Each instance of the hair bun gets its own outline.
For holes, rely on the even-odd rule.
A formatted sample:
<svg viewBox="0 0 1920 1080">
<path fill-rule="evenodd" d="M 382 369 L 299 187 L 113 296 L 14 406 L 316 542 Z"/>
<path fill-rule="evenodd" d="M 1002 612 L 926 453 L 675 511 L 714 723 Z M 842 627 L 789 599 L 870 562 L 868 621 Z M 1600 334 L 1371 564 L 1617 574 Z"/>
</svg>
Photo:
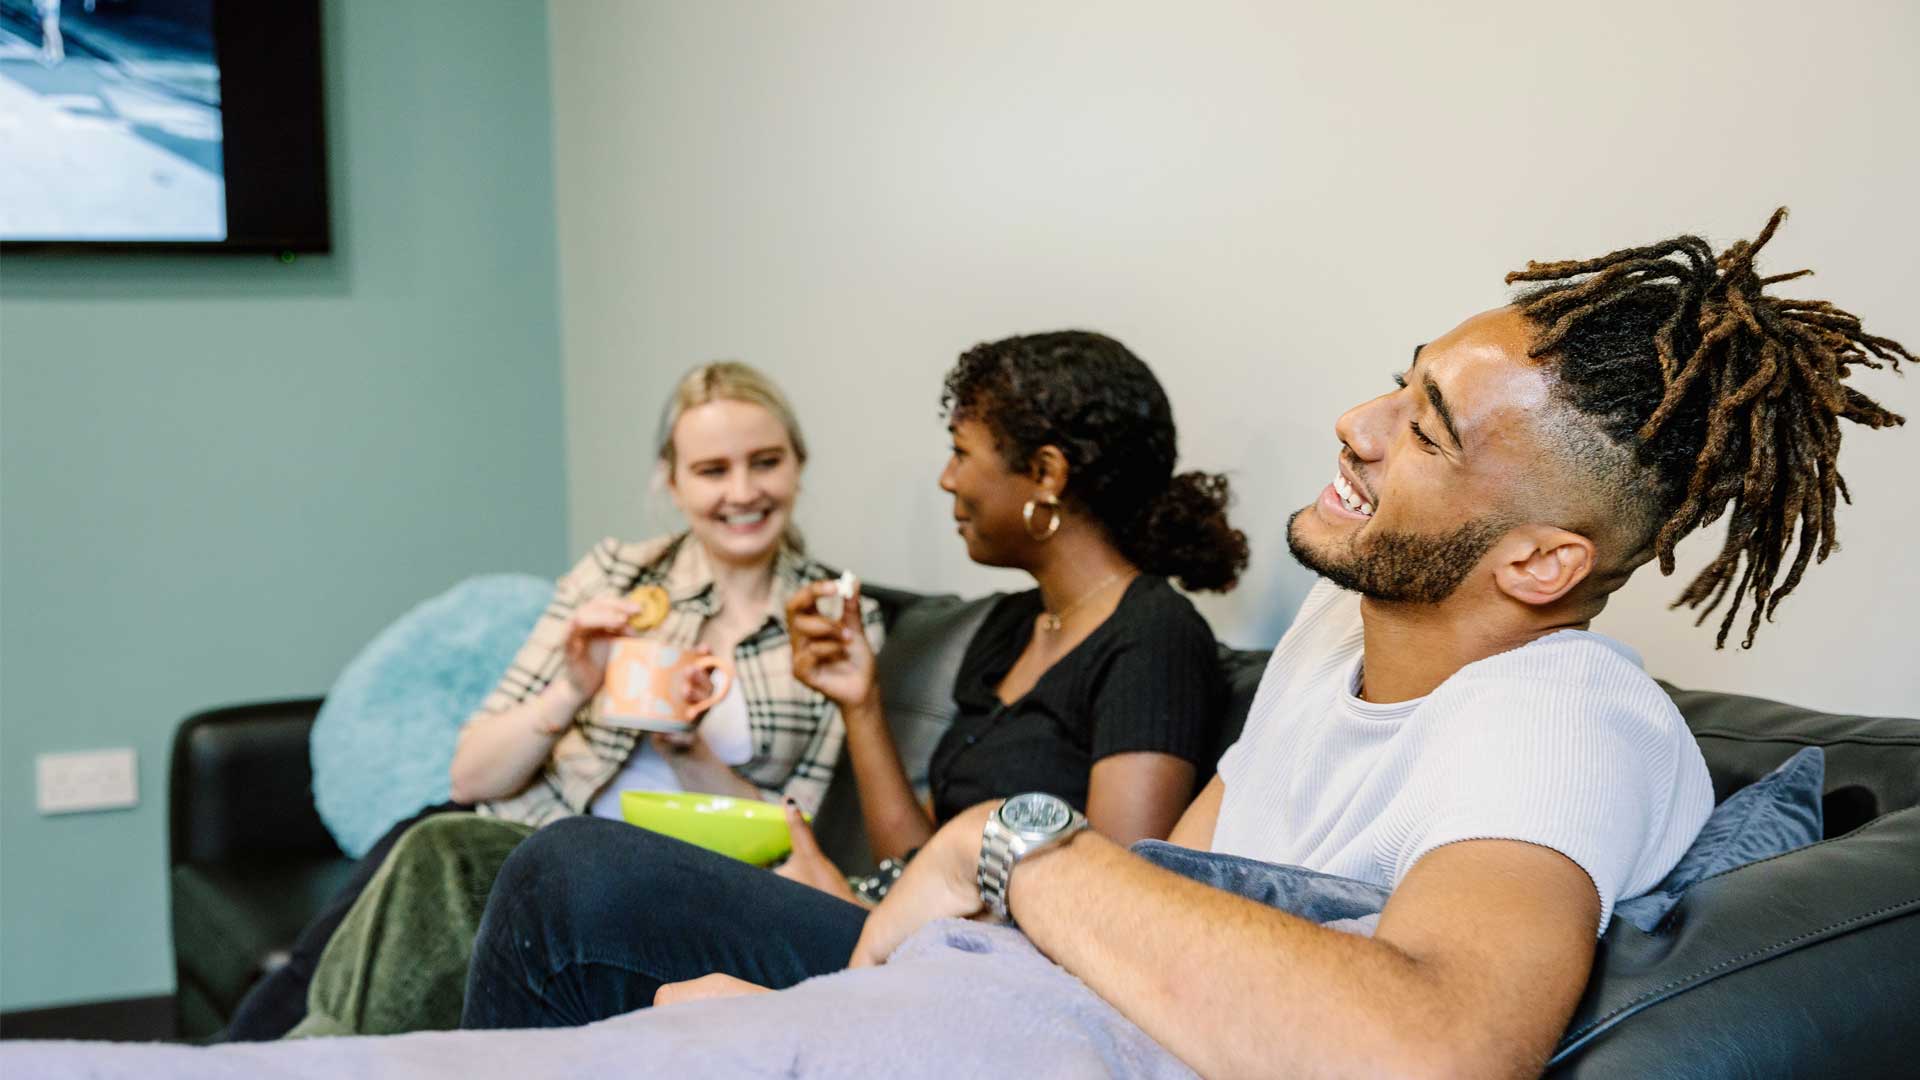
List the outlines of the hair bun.
<svg viewBox="0 0 1920 1080">
<path fill-rule="evenodd" d="M 1249 562 L 1249 546 L 1244 533 L 1230 524 L 1226 511 L 1232 497 L 1226 475 L 1192 471 L 1173 477 L 1162 494 L 1147 507 L 1132 542 L 1121 545 L 1141 568 L 1176 580 L 1188 591 L 1230 591 Z"/>
</svg>

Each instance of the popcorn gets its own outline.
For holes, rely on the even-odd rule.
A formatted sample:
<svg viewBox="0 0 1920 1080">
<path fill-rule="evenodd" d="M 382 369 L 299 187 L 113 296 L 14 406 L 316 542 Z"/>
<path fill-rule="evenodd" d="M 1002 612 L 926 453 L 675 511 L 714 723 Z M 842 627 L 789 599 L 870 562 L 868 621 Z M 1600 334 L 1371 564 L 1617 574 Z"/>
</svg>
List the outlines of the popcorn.
<svg viewBox="0 0 1920 1080">
<path fill-rule="evenodd" d="M 816 611 L 825 618 L 836 622 L 840 621 L 844 613 L 846 602 L 853 598 L 858 588 L 858 578 L 850 571 L 846 571 L 836 580 L 834 592 L 816 599 Z"/>
</svg>

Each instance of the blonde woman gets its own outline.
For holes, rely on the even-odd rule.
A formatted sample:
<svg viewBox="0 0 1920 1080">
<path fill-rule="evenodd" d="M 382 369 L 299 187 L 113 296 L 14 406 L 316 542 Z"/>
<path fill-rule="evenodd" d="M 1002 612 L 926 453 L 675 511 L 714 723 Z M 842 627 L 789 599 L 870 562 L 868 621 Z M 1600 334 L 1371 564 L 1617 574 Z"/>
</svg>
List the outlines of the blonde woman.
<svg viewBox="0 0 1920 1080">
<path fill-rule="evenodd" d="M 792 595 L 839 573 L 805 556 L 792 520 L 806 454 L 805 438 L 783 394 L 764 375 L 743 363 L 721 362 L 698 366 L 681 379 L 664 411 L 657 448 L 659 470 L 687 528 L 676 534 L 640 542 L 602 541 L 559 581 L 553 600 L 495 689 L 461 731 L 450 771 L 453 800 L 396 826 L 364 859 L 355 880 L 301 936 L 291 961 L 249 992 L 226 1036 L 231 1039 L 275 1039 L 299 1023 L 302 1034 L 456 1026 L 468 948 L 494 872 L 514 845 L 541 825 L 580 814 L 617 817 L 620 790 L 678 789 L 791 802 L 810 812 L 817 808 L 840 754 L 845 726 L 834 702 L 795 679 L 784 611 Z M 592 703 L 603 682 L 612 641 L 637 634 L 730 657 L 739 676 L 692 737 L 649 736 L 599 723 Z M 650 585 L 666 592 L 665 617 L 644 632 L 633 628 L 642 607 L 628 595 Z M 869 601 L 860 608 L 865 630 L 877 649 L 882 633 L 877 605 Z M 681 688 L 690 703 L 708 695 L 705 679 L 691 678 Z"/>
</svg>

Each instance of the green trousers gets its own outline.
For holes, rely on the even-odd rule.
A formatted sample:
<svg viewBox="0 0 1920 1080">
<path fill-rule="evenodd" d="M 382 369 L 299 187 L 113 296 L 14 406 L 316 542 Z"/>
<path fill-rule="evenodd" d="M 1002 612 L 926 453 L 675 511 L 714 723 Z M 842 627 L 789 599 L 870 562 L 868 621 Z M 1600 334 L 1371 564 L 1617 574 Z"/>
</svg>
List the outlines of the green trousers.
<svg viewBox="0 0 1920 1080">
<path fill-rule="evenodd" d="M 492 884 L 511 851 L 535 830 L 528 826 L 469 813 L 445 813 L 426 818 L 403 834 L 323 951 L 308 992 L 308 1015 L 287 1037 L 401 1033 L 420 1030 L 449 1030 L 459 1027 L 471 949 Z"/>
</svg>

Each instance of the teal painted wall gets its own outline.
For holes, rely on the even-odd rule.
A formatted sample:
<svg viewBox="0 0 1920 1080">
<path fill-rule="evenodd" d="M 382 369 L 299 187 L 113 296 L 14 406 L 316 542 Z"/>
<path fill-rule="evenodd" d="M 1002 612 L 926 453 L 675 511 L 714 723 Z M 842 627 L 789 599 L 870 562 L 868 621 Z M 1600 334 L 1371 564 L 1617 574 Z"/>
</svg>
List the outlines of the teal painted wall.
<svg viewBox="0 0 1920 1080">
<path fill-rule="evenodd" d="M 8 256 L 0 266 L 0 1009 L 168 992 L 172 984 L 165 871 L 165 763 L 170 734 L 182 716 L 209 705 L 322 692 L 356 649 L 396 614 L 469 573 L 510 569 L 555 574 L 567 564 L 546 13 L 541 3 L 440 4 L 329 0 L 324 4 L 335 253 L 286 265 L 261 257 Z M 129 811 L 42 818 L 33 809 L 36 753 L 117 746 L 138 748 L 140 805 Z"/>
</svg>

